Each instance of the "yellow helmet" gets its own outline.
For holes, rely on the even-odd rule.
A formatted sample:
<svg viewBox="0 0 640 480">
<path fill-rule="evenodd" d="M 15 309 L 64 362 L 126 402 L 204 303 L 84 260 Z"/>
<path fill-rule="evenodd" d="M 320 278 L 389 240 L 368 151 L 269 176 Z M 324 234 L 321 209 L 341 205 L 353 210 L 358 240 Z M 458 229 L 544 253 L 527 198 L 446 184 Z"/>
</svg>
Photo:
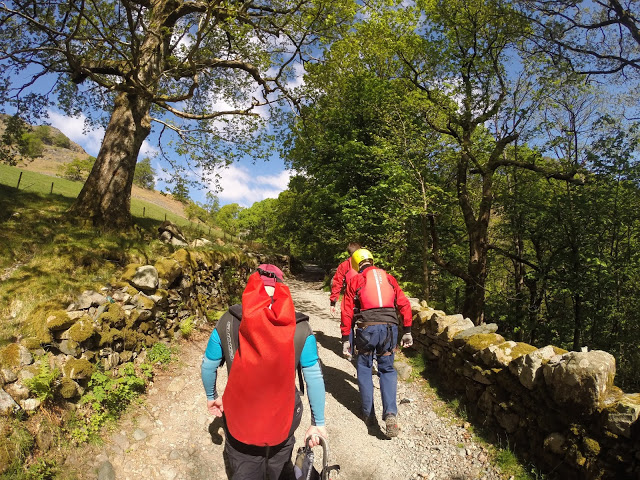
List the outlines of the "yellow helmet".
<svg viewBox="0 0 640 480">
<path fill-rule="evenodd" d="M 351 257 L 351 263 L 354 270 L 358 271 L 362 262 L 366 260 L 370 260 L 373 265 L 373 256 L 369 250 L 362 248 L 360 248 L 353 253 Z"/>
</svg>

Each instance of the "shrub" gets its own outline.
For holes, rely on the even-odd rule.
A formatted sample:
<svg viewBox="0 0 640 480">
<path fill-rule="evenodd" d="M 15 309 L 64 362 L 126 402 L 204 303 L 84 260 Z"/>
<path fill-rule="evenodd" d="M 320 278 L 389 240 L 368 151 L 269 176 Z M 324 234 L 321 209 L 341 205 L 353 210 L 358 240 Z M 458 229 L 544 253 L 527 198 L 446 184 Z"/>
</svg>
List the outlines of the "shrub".
<svg viewBox="0 0 640 480">
<path fill-rule="evenodd" d="M 60 371 L 56 368 L 52 369 L 49 365 L 48 357 L 44 356 L 41 360 L 39 372 L 37 375 L 30 379 L 25 380 L 25 384 L 34 395 L 43 403 L 52 400 L 54 396 L 55 385 L 60 375 Z"/>
<path fill-rule="evenodd" d="M 166 344 L 159 342 L 153 345 L 150 351 L 148 351 L 148 359 L 151 364 L 157 363 L 166 364 L 170 362 L 172 358 L 172 353 L 170 348 Z"/>
<path fill-rule="evenodd" d="M 181 321 L 180 326 L 179 324 L 180 331 L 184 337 L 189 337 L 193 331 L 195 326 L 194 320 L 194 316 L 189 316 Z"/>
</svg>

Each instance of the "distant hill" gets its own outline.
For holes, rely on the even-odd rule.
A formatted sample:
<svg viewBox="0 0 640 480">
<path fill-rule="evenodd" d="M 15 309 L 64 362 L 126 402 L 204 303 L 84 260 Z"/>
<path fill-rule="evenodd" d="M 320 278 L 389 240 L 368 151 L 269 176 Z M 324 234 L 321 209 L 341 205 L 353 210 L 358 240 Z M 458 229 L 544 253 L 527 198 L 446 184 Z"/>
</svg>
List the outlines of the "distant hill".
<svg viewBox="0 0 640 480">
<path fill-rule="evenodd" d="M 58 129 L 51 126 L 47 126 L 49 133 L 48 138 L 60 140 L 61 136 L 67 140 L 67 142 L 59 141 L 55 143 L 67 145 L 64 147 L 57 146 L 52 142 L 43 142 L 43 155 L 32 160 L 18 162 L 17 167 L 26 170 L 53 176 L 59 176 L 59 170 L 61 166 L 72 161 L 77 158 L 84 159 L 90 156 L 81 146 L 69 139 Z M 169 195 L 164 195 L 157 191 L 144 189 L 134 185 L 132 191 L 132 197 L 141 199 L 159 206 L 181 217 L 186 218 L 184 211 L 184 205 L 180 202 L 175 200 Z M 0 137 L 5 132 L 5 122 L 10 116 L 5 114 L 0 114 Z"/>
</svg>

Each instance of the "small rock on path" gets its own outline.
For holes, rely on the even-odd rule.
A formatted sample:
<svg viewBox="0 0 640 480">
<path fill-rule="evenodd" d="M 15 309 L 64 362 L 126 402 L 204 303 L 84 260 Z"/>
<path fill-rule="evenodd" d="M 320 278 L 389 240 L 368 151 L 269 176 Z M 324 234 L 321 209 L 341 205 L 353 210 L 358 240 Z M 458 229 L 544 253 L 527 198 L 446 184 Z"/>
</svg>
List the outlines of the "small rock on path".
<svg viewBox="0 0 640 480">
<path fill-rule="evenodd" d="M 464 422 L 440 418 L 434 411 L 439 401 L 424 392 L 425 380 L 399 381 L 398 398 L 400 436 L 392 440 L 386 439 L 380 430 L 372 436 L 359 418 L 360 402 L 354 366 L 341 356 L 339 319 L 330 317 L 328 295 L 320 289 L 322 284 L 288 280 L 297 310 L 308 314 L 318 341 L 319 354 L 323 362 L 326 388 L 326 413 L 330 450 L 330 464 L 337 463 L 341 466 L 341 473 L 332 477 L 338 480 L 409 480 L 413 479 L 446 480 L 478 479 L 495 480 L 503 477 L 489 462 L 486 448 L 474 442 Z M 182 345 L 180 361 L 157 374 L 142 404 L 131 408 L 118 423 L 117 428 L 105 437 L 105 443 L 100 447 L 87 447 L 71 456 L 68 461 L 82 480 L 227 480 L 223 458 L 223 435 L 220 421 L 209 415 L 200 378 L 200 363 L 209 335 L 202 336 Z M 302 422 L 296 433 L 297 445 L 301 445 L 302 437 L 310 422 L 308 402 L 303 398 L 305 409 Z M 375 376 L 375 407 L 379 422 L 383 426 L 378 382 Z M 217 389 L 222 392 L 226 383 L 226 368 L 220 368 Z M 321 449 L 316 447 L 316 466 L 320 467 Z"/>
</svg>

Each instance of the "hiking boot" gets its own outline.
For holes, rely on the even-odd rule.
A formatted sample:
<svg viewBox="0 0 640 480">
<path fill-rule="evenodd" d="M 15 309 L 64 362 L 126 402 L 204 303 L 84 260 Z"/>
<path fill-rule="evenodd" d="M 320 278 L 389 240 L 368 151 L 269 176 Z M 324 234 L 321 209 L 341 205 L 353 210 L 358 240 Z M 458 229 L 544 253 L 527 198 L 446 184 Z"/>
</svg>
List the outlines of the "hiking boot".
<svg viewBox="0 0 640 480">
<path fill-rule="evenodd" d="M 386 429 L 386 435 L 390 438 L 397 437 L 399 432 L 399 428 L 396 415 L 392 414 L 388 414 L 385 419 Z"/>
</svg>

